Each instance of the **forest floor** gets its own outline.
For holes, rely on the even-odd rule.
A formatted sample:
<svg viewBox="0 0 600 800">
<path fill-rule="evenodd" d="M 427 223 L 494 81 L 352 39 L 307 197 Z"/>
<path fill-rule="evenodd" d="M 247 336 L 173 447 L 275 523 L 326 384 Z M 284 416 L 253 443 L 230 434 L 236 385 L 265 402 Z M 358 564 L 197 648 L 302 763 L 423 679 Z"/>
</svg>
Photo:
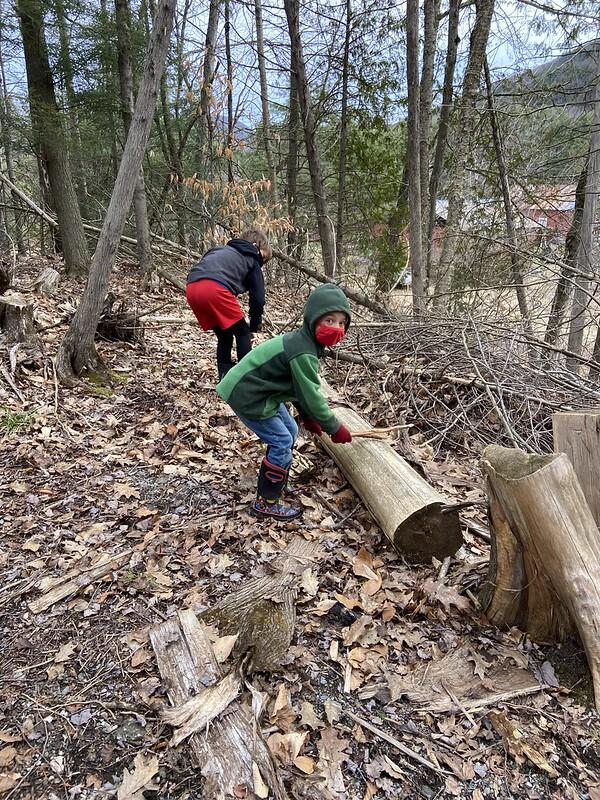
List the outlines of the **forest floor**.
<svg viewBox="0 0 600 800">
<path fill-rule="evenodd" d="M 206 608 L 265 570 L 295 534 L 320 543 L 323 556 L 302 574 L 295 635 L 281 671 L 250 676 L 254 686 L 272 698 L 262 721 L 264 734 L 277 754 L 290 797 L 369 798 L 521 798 L 600 799 L 600 722 L 591 707 L 586 658 L 576 646 L 541 649 L 516 629 L 504 633 L 488 625 L 477 607 L 477 591 L 486 576 L 490 545 L 466 530 L 464 546 L 440 577 L 440 563 L 416 566 L 407 563 L 389 545 L 337 468 L 311 437 L 300 440 L 299 448 L 316 468 L 307 483 L 297 486 L 305 517 L 297 524 L 257 521 L 248 514 L 262 447 L 214 393 L 213 339 L 190 324 L 147 324 L 145 346 L 100 342 L 99 350 L 117 379 L 110 390 L 82 385 L 70 390 L 57 386 L 51 361 L 66 325 L 53 326 L 81 293 L 82 281 L 63 281 L 53 298 L 34 296 L 47 357 L 46 369 L 17 371 L 16 383 L 24 401 L 0 377 L 0 632 L 0 800 L 95 798 L 126 798 L 202 798 L 202 779 L 185 744 L 170 746 L 171 730 L 159 713 L 167 701 L 147 632 L 185 607 Z M 476 460 L 457 453 L 432 454 L 415 423 L 401 453 L 449 498 L 458 501 L 484 499 Z M 374 425 L 395 424 L 401 413 L 375 373 L 326 364 L 324 374 Z M 182 294 L 167 285 L 142 296 L 139 307 L 170 318 L 189 317 Z M 139 753 L 158 757 L 158 769 L 135 793 L 122 790 L 123 775 Z M 272 289 L 266 306 L 271 320 L 293 318 L 304 299 L 303 291 L 281 303 Z M 139 294 L 133 269 L 121 267 L 113 280 L 121 297 Z M 19 269 L 19 283 L 27 284 L 42 266 L 33 260 Z M 302 747 L 293 757 L 280 743 L 293 734 Z M 67 574 L 75 580 L 65 597 L 47 594 L 63 585 Z M 389 738 L 409 749 L 401 753 Z"/>
</svg>

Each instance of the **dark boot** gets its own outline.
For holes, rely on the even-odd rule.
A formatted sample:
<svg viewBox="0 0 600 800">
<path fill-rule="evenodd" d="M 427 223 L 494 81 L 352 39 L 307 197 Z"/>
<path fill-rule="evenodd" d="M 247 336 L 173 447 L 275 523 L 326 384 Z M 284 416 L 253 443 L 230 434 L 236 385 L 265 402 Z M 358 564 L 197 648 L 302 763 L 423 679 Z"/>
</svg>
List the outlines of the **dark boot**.
<svg viewBox="0 0 600 800">
<path fill-rule="evenodd" d="M 288 470 L 273 464 L 264 458 L 261 464 L 258 480 L 257 498 L 250 511 L 256 516 L 260 518 L 268 517 L 283 520 L 290 520 L 302 515 L 302 509 L 280 503 L 281 495 L 288 478 Z"/>
<path fill-rule="evenodd" d="M 217 362 L 219 381 L 222 380 L 229 371 L 234 365 L 233 362 Z"/>
</svg>

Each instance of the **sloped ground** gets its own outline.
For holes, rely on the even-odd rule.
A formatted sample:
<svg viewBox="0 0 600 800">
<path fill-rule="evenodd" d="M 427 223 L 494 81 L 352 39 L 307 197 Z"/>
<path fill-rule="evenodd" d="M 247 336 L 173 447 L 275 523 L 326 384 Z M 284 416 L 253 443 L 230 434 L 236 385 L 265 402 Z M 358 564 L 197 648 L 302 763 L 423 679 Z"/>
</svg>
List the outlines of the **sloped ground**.
<svg viewBox="0 0 600 800">
<path fill-rule="evenodd" d="M 466 545 L 441 579 L 439 565 L 411 567 L 387 545 L 339 471 L 311 440 L 300 442 L 301 450 L 317 467 L 308 484 L 297 487 L 306 511 L 302 525 L 258 522 L 247 513 L 262 448 L 214 393 L 213 341 L 189 324 L 148 324 L 145 348 L 101 342 L 99 350 L 119 378 L 111 392 L 80 387 L 70 391 L 57 386 L 51 367 L 16 375 L 24 406 L 6 383 L 0 383 L 0 520 L 2 524 L 0 604 L 0 798 L 115 798 L 124 773 L 139 752 L 159 757 L 159 772 L 135 798 L 201 798 L 203 785 L 185 746 L 169 747 L 171 731 L 158 717 L 166 698 L 148 639 L 148 627 L 191 605 L 205 608 L 263 570 L 296 533 L 321 542 L 325 556 L 303 574 L 295 638 L 281 673 L 252 676 L 256 686 L 273 697 L 262 726 L 281 762 L 291 796 L 354 798 L 599 798 L 600 730 L 596 713 L 589 710 L 588 680 L 581 651 L 570 648 L 568 673 L 554 672 L 564 651 L 543 652 L 515 630 L 505 633 L 487 627 L 476 606 L 476 589 L 486 572 L 488 544 L 466 532 Z M 415 426 L 400 447 L 439 489 L 458 500 L 482 498 L 475 466 L 449 458 L 433 461 L 414 419 Z M 376 424 L 394 424 L 400 411 L 374 375 L 328 367 L 328 378 Z M 53 356 L 65 326 L 49 327 L 61 317 L 61 304 L 79 294 L 81 283 L 63 284 L 55 299 L 35 298 L 48 356 Z M 143 307 L 166 317 L 188 316 L 182 297 L 165 287 L 143 298 Z M 80 587 L 42 611 L 34 605 L 70 570 Z M 303 297 L 268 307 L 271 319 L 293 318 Z M 121 269 L 115 281 L 120 294 L 136 294 L 134 274 Z M 413 755 L 403 753 L 355 717 L 401 742 Z M 294 764 L 285 745 L 303 738 L 300 761 Z M 21 269 L 23 284 L 40 266 L 32 262 Z M 488 704 L 488 695 L 502 689 L 507 699 Z M 110 560 L 103 574 L 91 579 L 102 560 Z"/>
</svg>

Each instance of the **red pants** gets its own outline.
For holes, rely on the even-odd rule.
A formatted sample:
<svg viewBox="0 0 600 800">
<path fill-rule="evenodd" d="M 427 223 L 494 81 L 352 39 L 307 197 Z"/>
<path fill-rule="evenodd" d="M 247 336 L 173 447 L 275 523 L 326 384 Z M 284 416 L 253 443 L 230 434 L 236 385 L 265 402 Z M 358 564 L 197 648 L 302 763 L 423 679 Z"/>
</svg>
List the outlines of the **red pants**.
<svg viewBox="0 0 600 800">
<path fill-rule="evenodd" d="M 222 285 L 210 279 L 202 279 L 186 285 L 186 295 L 187 301 L 203 331 L 211 330 L 217 327 L 224 330 L 230 327 L 240 320 L 244 318 L 243 312 L 234 294 Z"/>
</svg>

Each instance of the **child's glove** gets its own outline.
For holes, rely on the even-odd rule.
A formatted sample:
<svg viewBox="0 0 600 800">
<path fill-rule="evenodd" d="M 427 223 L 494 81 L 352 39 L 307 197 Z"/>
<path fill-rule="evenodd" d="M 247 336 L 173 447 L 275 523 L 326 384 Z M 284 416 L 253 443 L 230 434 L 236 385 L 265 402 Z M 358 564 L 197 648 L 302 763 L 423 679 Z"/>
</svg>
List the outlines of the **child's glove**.
<svg viewBox="0 0 600 800">
<path fill-rule="evenodd" d="M 303 425 L 306 430 L 319 436 L 323 435 L 322 434 L 322 428 L 320 424 L 314 420 L 310 419 L 305 419 L 301 421 Z"/>
<path fill-rule="evenodd" d="M 352 440 L 352 436 L 349 430 L 342 424 L 341 424 L 337 431 L 331 435 L 331 441 L 335 443 L 350 443 Z"/>
</svg>

